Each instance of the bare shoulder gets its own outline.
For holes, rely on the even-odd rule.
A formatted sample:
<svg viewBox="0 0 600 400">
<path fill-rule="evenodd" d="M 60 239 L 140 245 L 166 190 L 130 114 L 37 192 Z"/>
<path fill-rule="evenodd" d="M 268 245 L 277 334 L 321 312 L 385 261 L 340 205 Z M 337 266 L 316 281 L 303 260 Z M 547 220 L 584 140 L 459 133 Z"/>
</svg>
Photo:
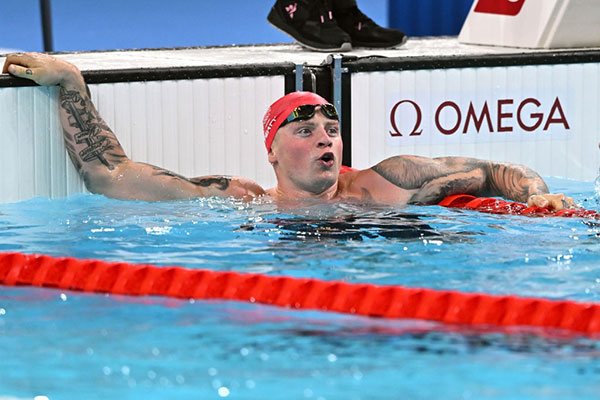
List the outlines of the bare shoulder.
<svg viewBox="0 0 600 400">
<path fill-rule="evenodd" d="M 411 192 L 392 184 L 387 180 L 371 168 L 362 170 L 349 172 L 340 176 L 339 183 L 340 194 L 342 197 L 356 199 L 361 202 L 375 204 L 375 203 L 394 204 L 406 204 L 411 196 Z"/>
</svg>

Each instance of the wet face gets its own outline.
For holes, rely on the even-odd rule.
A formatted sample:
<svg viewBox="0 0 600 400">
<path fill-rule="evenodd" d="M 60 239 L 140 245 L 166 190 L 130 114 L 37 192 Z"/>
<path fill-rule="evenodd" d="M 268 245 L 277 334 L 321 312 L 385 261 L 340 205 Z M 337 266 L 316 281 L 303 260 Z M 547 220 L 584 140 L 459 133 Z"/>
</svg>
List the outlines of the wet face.
<svg viewBox="0 0 600 400">
<path fill-rule="evenodd" d="M 342 160 L 343 145 L 338 121 L 329 119 L 319 111 L 310 119 L 305 121 L 298 121 L 290 123 L 279 129 L 273 142 L 268 161 L 274 166 L 277 176 L 279 186 L 287 186 L 316 195 L 320 194 L 329 189 L 337 182 Z"/>
</svg>

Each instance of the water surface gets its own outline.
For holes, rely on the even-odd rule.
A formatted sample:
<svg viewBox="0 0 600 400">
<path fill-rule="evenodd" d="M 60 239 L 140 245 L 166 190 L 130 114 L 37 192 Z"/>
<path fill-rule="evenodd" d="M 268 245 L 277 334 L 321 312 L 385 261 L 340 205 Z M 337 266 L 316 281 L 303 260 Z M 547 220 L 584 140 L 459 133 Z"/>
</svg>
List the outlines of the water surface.
<svg viewBox="0 0 600 400">
<path fill-rule="evenodd" d="M 244 303 L 96 295 L 47 289 L 0 287 L 0 397 L 30 398 L 41 394 L 53 399 L 157 398 L 308 399 L 469 399 L 594 399 L 600 391 L 600 341 L 542 331 L 476 329 L 409 320 L 391 321 L 312 311 L 296 311 Z M 283 210 L 270 203 L 252 204 L 214 199 L 160 203 L 124 202 L 93 195 L 78 195 L 63 199 L 34 199 L 25 202 L 0 205 L 0 250 L 198 268 L 406 286 L 599 302 L 600 290 L 600 223 L 578 219 L 499 216 L 436 207 L 366 208 L 356 205 L 315 205 Z M 554 191 L 565 191 L 588 209 L 597 209 L 592 184 L 554 179 L 548 181 Z"/>
</svg>

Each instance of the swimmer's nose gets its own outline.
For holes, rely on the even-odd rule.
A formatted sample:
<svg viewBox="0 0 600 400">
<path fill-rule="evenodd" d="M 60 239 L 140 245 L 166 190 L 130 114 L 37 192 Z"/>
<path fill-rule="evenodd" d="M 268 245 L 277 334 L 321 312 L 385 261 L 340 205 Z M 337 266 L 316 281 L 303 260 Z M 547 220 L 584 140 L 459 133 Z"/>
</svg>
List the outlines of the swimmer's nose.
<svg viewBox="0 0 600 400">
<path fill-rule="evenodd" d="M 319 141 L 318 146 L 321 147 L 330 147 L 334 144 L 324 128 L 320 128 L 322 129 L 319 129 L 321 136 L 319 137 Z"/>
<path fill-rule="evenodd" d="M 331 140 L 327 139 L 327 140 L 320 141 L 318 145 L 320 147 L 332 147 L 332 143 L 333 144 Z"/>
</svg>

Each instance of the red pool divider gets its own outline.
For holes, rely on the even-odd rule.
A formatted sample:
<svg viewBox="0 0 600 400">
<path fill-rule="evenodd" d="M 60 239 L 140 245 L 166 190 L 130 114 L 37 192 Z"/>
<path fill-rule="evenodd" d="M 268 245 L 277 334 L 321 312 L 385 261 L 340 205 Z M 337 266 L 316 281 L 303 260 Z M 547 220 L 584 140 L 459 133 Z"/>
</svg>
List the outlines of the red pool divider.
<svg viewBox="0 0 600 400">
<path fill-rule="evenodd" d="M 580 208 L 574 209 L 568 209 L 557 211 L 551 211 L 546 208 L 534 207 L 529 207 L 525 204 L 514 202 L 510 202 L 500 199 L 495 198 L 477 197 L 469 195 L 461 195 L 448 196 L 438 204 L 445 207 L 470 210 L 475 211 L 494 214 L 514 215 L 518 215 L 540 217 L 567 217 L 593 219 L 600 219 L 600 213 L 597 211 L 593 211 Z"/>
<path fill-rule="evenodd" d="M 181 267 L 164 267 L 68 258 L 56 258 L 44 255 L 27 255 L 19 253 L 0 253 L 0 285 L 26 285 L 89 292 L 142 296 L 152 295 L 186 299 L 217 299 L 253 302 L 296 309 L 311 309 L 385 318 L 418 319 L 454 324 L 485 326 L 517 326 L 555 328 L 591 335 L 600 333 L 600 304 L 505 296 L 411 288 L 284 277 L 190 269 Z"/>
</svg>

